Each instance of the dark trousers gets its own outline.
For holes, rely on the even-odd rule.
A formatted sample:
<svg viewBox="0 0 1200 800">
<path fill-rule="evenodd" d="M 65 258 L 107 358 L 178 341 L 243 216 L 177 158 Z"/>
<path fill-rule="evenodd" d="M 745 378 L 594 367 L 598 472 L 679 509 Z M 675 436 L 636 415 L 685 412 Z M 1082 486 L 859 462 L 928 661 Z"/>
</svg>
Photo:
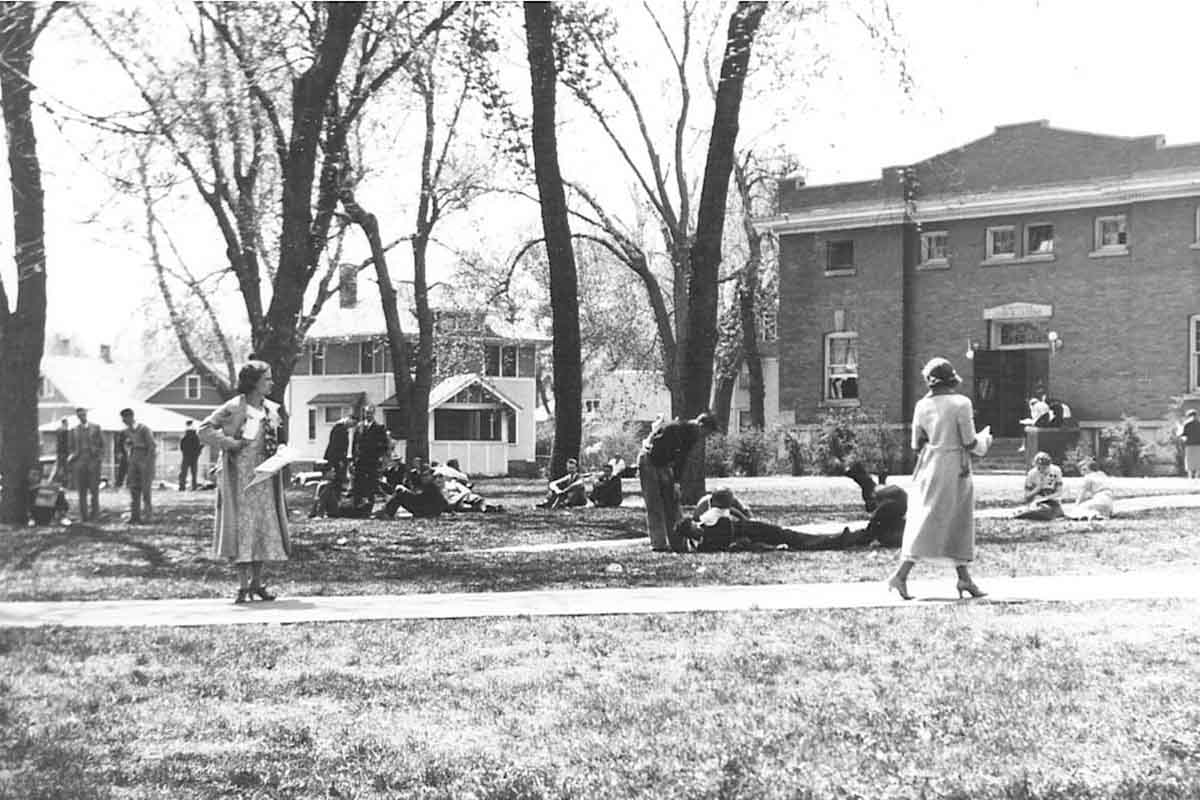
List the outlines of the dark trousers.
<svg viewBox="0 0 1200 800">
<path fill-rule="evenodd" d="M 851 530 L 847 527 L 843 532 L 835 534 L 815 534 L 801 532 L 758 520 L 721 520 L 709 528 L 702 528 L 703 533 L 698 550 L 702 552 L 724 551 L 739 540 L 769 547 L 785 546 L 791 551 L 816 551 L 843 550 L 866 546 L 876 537 L 866 529 Z M 732 525 L 731 530 L 720 530 L 725 525 Z"/>
<path fill-rule="evenodd" d="M 660 467 L 651 463 L 648 453 L 643 451 L 639 457 L 638 470 L 646 512 L 647 530 L 652 549 L 659 551 L 670 549 L 681 550 L 684 546 L 682 542 L 677 542 L 674 529 L 681 516 L 681 511 L 672 469 L 668 466 Z"/>
<path fill-rule="evenodd" d="M 114 483 L 114 488 L 121 488 L 126 480 L 128 469 L 128 459 L 123 457 L 116 460 L 116 473 Z"/>
<path fill-rule="evenodd" d="M 197 487 L 197 475 L 199 454 L 192 456 L 183 455 L 179 476 L 179 491 L 184 491 L 187 486 L 187 477 L 190 471 L 191 479 L 191 487 L 194 491 Z"/>
</svg>

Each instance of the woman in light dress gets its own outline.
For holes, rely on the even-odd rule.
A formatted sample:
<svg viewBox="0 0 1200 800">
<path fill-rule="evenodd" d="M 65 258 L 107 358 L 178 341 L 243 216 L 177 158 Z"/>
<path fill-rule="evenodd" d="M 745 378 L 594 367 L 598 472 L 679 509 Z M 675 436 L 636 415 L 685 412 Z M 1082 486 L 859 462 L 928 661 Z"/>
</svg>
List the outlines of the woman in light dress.
<svg viewBox="0 0 1200 800">
<path fill-rule="evenodd" d="M 1088 458 L 1079 465 L 1084 478 L 1076 498 L 1075 505 L 1070 515 L 1072 519 L 1107 519 L 1113 515 L 1114 501 L 1107 474 L 1102 471 L 1094 459 Z"/>
<path fill-rule="evenodd" d="M 198 433 L 204 443 L 221 450 L 220 471 L 218 479 L 213 552 L 214 556 L 232 559 L 237 569 L 240 585 L 234 602 L 240 604 L 256 597 L 264 601 L 276 599 L 267 590 L 263 580 L 263 562 L 287 560 L 290 550 L 287 516 L 281 476 L 277 475 L 251 486 L 255 468 L 275 452 L 283 428 L 279 405 L 266 398 L 273 385 L 270 365 L 252 359 L 239 370 L 237 395 L 223 404 L 201 423 Z"/>
<path fill-rule="evenodd" d="M 977 447 L 972 404 L 969 398 L 954 391 L 961 381 L 949 360 L 934 357 L 921 370 L 929 391 L 914 407 L 911 445 L 917 453 L 902 544 L 900 565 L 888 581 L 888 587 L 897 591 L 903 599 L 912 599 L 907 589 L 907 577 L 917 561 L 953 565 L 957 573 L 956 586 L 960 599 L 965 592 L 974 597 L 984 596 L 969 574 L 968 566 L 974 559 L 975 536 L 973 510 L 974 505 L 971 454 Z"/>
</svg>

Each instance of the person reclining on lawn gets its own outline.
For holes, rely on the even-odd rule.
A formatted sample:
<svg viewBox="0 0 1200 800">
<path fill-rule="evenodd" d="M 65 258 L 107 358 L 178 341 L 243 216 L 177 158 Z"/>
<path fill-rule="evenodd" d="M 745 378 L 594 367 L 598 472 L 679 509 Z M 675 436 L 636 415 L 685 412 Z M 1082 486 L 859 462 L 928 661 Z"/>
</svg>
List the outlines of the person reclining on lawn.
<svg viewBox="0 0 1200 800">
<path fill-rule="evenodd" d="M 898 486 L 884 484 L 888 475 L 883 472 L 879 473 L 878 483 L 871 477 L 863 463 L 855 461 L 844 473 L 858 484 L 862 494 L 865 510 L 871 515 L 866 528 L 883 547 L 897 548 L 901 545 L 906 517 L 908 500 L 906 491 Z"/>
<path fill-rule="evenodd" d="M 621 475 L 625 467 L 624 462 L 618 459 L 614 459 L 602 466 L 600 475 L 596 479 L 589 497 L 594 506 L 612 508 L 620 506 L 623 500 L 623 492 L 621 480 Z M 616 469 L 619 464 L 620 470 Z"/>
<path fill-rule="evenodd" d="M 866 546 L 879 539 L 880 534 L 889 541 L 895 538 L 893 530 L 872 530 L 871 525 L 855 531 L 846 526 L 841 533 L 829 534 L 808 533 L 797 529 L 784 527 L 751 518 L 748 509 L 726 488 L 719 488 L 698 502 L 696 519 L 683 519 L 676 525 L 675 538 L 688 543 L 688 548 L 700 552 L 713 552 L 741 550 L 784 549 L 802 551 L 842 550 Z"/>
<path fill-rule="evenodd" d="M 1073 520 L 1107 519 L 1114 515 L 1114 500 L 1107 475 L 1092 458 L 1086 458 L 1079 465 L 1084 479 L 1079 489 L 1074 506 L 1066 514 Z"/>
<path fill-rule="evenodd" d="M 1065 516 L 1061 504 L 1063 489 L 1063 476 L 1060 468 L 1052 463 L 1051 455 L 1041 450 L 1033 458 L 1034 466 L 1030 469 L 1025 478 L 1023 506 L 1014 513 L 1014 518 L 1038 521 L 1048 521 Z"/>
<path fill-rule="evenodd" d="M 566 474 L 548 483 L 548 490 L 546 499 L 535 507 L 550 509 L 585 506 L 587 502 L 585 483 L 583 477 L 579 472 L 577 459 L 572 458 L 567 460 L 566 467 Z"/>
<path fill-rule="evenodd" d="M 449 477 L 435 468 L 435 475 L 443 481 L 443 494 L 446 500 L 450 511 L 461 512 L 501 512 L 505 509 L 500 505 L 486 501 L 484 497 L 473 491 L 470 485 Z"/>
<path fill-rule="evenodd" d="M 428 471 L 424 473 L 422 485 L 415 491 L 405 486 L 397 486 L 392 496 L 381 510 L 373 515 L 375 519 L 393 519 L 400 508 L 404 508 L 415 518 L 433 518 L 452 510 L 444 494 L 445 477 Z"/>
</svg>

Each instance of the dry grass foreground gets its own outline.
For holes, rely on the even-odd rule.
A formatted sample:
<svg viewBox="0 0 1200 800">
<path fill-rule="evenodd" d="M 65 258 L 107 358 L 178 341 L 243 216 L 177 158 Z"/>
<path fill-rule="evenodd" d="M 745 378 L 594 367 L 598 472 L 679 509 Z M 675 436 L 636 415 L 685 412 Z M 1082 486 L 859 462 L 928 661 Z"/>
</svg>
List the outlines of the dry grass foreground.
<svg viewBox="0 0 1200 800">
<path fill-rule="evenodd" d="M 643 512 L 637 508 L 548 512 L 531 508 L 541 496 L 540 482 L 496 481 L 483 484 L 482 492 L 507 506 L 504 514 L 463 514 L 436 520 L 294 520 L 294 559 L 270 568 L 269 581 L 282 596 L 509 590 L 525 589 L 881 580 L 894 563 L 896 552 L 874 548 L 842 553 L 743 553 L 678 556 L 651 553 L 647 547 L 529 553 L 481 552 L 489 548 L 536 543 L 644 538 Z M 99 526 L 9 530 L 0 535 L 0 600 L 119 599 L 225 596 L 233 581 L 228 564 L 210 558 L 212 495 L 159 492 L 155 524 L 133 527 L 119 521 L 124 494 L 102 494 L 106 520 Z M 978 576 L 1099 573 L 1143 567 L 1193 569 L 1200 563 L 1199 509 L 1150 511 L 1110 521 L 1089 523 L 1031 523 L 1000 519 L 978 521 Z M 729 480 L 763 517 L 789 524 L 835 519 L 850 522 L 863 516 L 857 488 L 847 479 L 766 478 Z M 1010 502 L 1020 483 L 1020 476 L 977 477 L 977 499 L 982 508 Z M 1159 479 L 1118 482 L 1118 496 L 1178 492 L 1189 487 L 1184 481 Z M 307 509 L 307 493 L 292 492 L 290 505 L 297 513 Z"/>
<path fill-rule="evenodd" d="M 174 629 L 0 631 L 0 798 L 421 798 L 513 800 L 548 798 L 938 798 L 959 800 L 1178 799 L 1200 797 L 1200 711 L 1194 695 L 1200 672 L 1199 604 L 1180 602 L 1050 607 L 948 605 L 919 610 L 727 614 Z"/>
</svg>

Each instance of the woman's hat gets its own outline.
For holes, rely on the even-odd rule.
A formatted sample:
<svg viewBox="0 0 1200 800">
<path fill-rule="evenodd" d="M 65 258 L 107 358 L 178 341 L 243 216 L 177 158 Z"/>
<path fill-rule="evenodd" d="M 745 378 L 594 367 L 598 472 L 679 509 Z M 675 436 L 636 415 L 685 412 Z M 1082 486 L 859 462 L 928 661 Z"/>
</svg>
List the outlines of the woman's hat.
<svg viewBox="0 0 1200 800">
<path fill-rule="evenodd" d="M 942 385 L 955 386 L 961 383 L 961 379 L 950 362 L 946 358 L 936 357 L 926 363 L 922 370 L 922 374 L 927 384 L 931 387 Z"/>
</svg>

